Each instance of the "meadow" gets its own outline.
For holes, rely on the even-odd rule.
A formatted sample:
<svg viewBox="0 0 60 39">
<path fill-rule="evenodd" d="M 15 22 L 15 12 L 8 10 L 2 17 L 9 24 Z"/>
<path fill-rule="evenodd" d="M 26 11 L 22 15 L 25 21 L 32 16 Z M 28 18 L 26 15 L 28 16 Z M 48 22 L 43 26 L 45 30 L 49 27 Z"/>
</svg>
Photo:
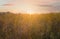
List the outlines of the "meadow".
<svg viewBox="0 0 60 39">
<path fill-rule="evenodd" d="M 42 14 L 31 14 L 33 15 L 27 14 L 14 14 L 10 12 L 0 12 L 0 39 L 60 39 L 60 13 L 56 13 Z"/>
</svg>

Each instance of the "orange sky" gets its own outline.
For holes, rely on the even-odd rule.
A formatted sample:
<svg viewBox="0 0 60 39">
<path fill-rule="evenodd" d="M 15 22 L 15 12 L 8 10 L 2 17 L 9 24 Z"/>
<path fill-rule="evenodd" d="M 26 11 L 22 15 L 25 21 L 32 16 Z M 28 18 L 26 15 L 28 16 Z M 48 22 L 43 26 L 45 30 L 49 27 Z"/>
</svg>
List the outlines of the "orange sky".
<svg viewBox="0 0 60 39">
<path fill-rule="evenodd" d="M 0 0 L 0 11 L 5 11 L 18 12 L 22 12 L 27 13 L 25 12 L 30 13 L 28 12 L 32 13 L 36 13 L 47 12 L 59 12 L 60 10 L 60 0 Z"/>
</svg>

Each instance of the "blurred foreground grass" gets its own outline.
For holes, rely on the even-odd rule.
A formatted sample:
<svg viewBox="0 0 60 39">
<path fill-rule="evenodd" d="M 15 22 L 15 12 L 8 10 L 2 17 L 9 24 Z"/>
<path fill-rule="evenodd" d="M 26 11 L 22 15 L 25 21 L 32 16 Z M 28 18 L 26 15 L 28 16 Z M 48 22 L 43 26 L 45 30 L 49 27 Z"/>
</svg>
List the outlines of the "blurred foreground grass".
<svg viewBox="0 0 60 39">
<path fill-rule="evenodd" d="M 44 14 L 35 14 L 31 15 L 27 14 L 19 14 L 5 13 L 0 13 L 0 39 L 60 39 L 60 13 L 56 13 Z"/>
</svg>

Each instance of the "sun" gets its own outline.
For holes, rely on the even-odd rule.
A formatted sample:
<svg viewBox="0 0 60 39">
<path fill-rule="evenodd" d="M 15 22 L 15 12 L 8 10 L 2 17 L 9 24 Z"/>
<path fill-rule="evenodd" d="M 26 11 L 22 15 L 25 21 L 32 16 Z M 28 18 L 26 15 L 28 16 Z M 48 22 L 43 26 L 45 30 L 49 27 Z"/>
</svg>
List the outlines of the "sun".
<svg viewBox="0 0 60 39">
<path fill-rule="evenodd" d="M 34 10 L 30 9 L 28 9 L 24 11 L 28 14 L 34 14 Z"/>
<path fill-rule="evenodd" d="M 30 8 L 26 7 L 28 8 L 24 7 L 26 8 L 22 10 L 24 13 L 29 14 L 34 14 L 35 11 L 31 8 L 29 7 Z"/>
<path fill-rule="evenodd" d="M 34 14 L 35 12 L 33 7 L 31 6 L 25 5 L 27 6 L 21 6 L 20 9 L 23 14 Z"/>
</svg>

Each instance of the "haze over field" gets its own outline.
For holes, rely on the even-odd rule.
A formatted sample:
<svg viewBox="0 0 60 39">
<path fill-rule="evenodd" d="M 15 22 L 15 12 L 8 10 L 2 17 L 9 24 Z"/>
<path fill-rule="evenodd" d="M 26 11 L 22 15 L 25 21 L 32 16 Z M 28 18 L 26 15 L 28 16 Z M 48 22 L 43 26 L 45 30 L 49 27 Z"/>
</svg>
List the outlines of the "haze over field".
<svg viewBox="0 0 60 39">
<path fill-rule="evenodd" d="M 0 0 L 0 39 L 60 39 L 60 0 Z"/>
<path fill-rule="evenodd" d="M 0 0 L 0 11 L 4 11 L 7 12 L 5 11 L 17 12 L 20 13 L 18 12 L 25 13 L 40 13 L 53 12 L 60 12 L 60 0 Z"/>
</svg>

